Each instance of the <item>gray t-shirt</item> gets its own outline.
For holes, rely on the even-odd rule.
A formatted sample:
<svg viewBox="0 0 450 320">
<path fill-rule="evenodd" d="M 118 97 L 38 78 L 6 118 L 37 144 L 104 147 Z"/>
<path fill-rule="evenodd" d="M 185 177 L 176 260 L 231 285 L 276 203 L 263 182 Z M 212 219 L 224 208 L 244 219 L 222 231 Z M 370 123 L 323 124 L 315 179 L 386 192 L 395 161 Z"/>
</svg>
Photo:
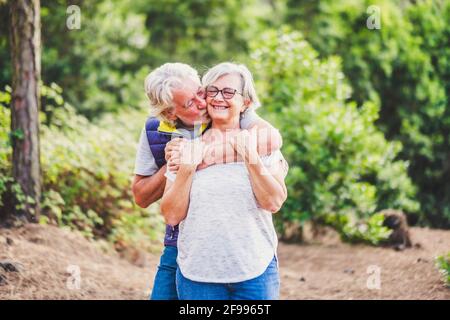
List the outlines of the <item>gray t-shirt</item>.
<svg viewBox="0 0 450 320">
<path fill-rule="evenodd" d="M 183 275 L 190 280 L 201 282 L 220 283 L 232 283 L 244 281 L 257 277 L 263 273 L 276 254 L 278 240 L 272 221 L 272 213 L 259 207 L 252 188 L 248 171 L 243 161 L 234 163 L 217 164 L 196 172 L 193 179 L 187 216 L 179 225 L 178 248 L 177 262 Z M 269 156 L 262 157 L 264 164 L 269 167 L 276 161 L 284 161 L 280 151 L 276 151 Z M 177 175 L 167 170 L 166 176 L 170 181 L 174 181 Z"/>
<path fill-rule="evenodd" d="M 134 173 L 138 175 L 146 176 L 150 176 L 154 174 L 159 170 L 149 146 L 146 133 L 145 125 L 140 136 L 135 162 L 135 166 Z M 241 129 L 249 129 L 258 121 L 259 117 L 254 110 L 249 108 L 241 115 L 240 123 Z M 176 128 L 188 131 L 193 129 L 185 128 L 181 126 Z"/>
</svg>

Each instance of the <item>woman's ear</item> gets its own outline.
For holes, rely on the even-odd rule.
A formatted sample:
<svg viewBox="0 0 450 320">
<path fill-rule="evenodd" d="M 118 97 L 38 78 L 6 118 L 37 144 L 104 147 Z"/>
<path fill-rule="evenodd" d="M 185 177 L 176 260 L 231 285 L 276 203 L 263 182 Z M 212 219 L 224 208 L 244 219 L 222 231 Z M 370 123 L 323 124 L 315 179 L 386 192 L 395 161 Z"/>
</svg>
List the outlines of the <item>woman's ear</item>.
<svg viewBox="0 0 450 320">
<path fill-rule="evenodd" d="M 241 112 L 243 112 L 247 110 L 250 106 L 252 102 L 251 101 L 250 99 L 246 99 L 245 98 L 244 103 L 241 108 Z"/>
</svg>

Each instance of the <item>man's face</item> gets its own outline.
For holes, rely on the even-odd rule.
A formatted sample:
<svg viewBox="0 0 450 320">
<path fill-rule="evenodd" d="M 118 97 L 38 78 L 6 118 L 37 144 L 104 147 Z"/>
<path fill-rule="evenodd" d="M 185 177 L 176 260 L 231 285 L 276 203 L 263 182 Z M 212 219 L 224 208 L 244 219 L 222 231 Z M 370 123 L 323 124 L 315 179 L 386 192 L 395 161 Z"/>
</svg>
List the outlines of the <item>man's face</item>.
<svg viewBox="0 0 450 320">
<path fill-rule="evenodd" d="M 182 121 L 187 126 L 193 126 L 199 123 L 208 123 L 210 119 L 207 113 L 204 91 L 200 85 L 200 83 L 186 78 L 181 88 L 172 89 L 174 108 L 172 115 Z"/>
</svg>

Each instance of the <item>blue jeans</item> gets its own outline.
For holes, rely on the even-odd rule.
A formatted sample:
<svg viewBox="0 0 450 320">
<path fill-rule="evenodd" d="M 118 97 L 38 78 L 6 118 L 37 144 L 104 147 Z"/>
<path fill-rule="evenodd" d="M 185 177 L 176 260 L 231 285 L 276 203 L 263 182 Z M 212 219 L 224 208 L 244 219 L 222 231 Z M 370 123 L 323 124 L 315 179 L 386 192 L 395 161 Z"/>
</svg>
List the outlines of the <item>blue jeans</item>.
<svg viewBox="0 0 450 320">
<path fill-rule="evenodd" d="M 163 253 L 160 259 L 160 263 L 154 280 L 154 284 L 150 300 L 178 300 L 176 285 L 176 276 L 177 264 L 176 260 L 178 251 L 177 247 L 171 246 L 165 246 Z"/>
<path fill-rule="evenodd" d="M 235 283 L 209 283 L 192 281 L 184 277 L 178 267 L 176 274 L 176 280 L 179 300 L 277 300 L 279 297 L 280 282 L 277 261 L 275 256 L 263 274 L 255 278 L 241 282 Z"/>
</svg>

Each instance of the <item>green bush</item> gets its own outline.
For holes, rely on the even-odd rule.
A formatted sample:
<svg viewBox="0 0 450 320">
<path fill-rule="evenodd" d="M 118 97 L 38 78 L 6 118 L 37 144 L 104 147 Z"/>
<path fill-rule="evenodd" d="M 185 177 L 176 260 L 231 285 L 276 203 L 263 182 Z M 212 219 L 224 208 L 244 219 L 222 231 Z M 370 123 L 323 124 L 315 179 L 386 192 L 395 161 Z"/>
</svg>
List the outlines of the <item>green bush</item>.
<svg viewBox="0 0 450 320">
<path fill-rule="evenodd" d="M 388 228 L 383 226 L 384 219 L 384 215 L 380 213 L 376 213 L 366 219 L 355 221 L 351 221 L 348 216 L 333 214 L 327 215 L 324 220 L 325 223 L 335 228 L 339 233 L 343 241 L 354 243 L 366 243 L 377 246 L 388 239 L 392 231 Z"/>
<path fill-rule="evenodd" d="M 145 243 L 149 245 L 162 238 L 163 225 L 160 215 L 154 206 L 151 210 L 144 210 L 135 205 L 131 191 L 131 180 L 138 137 L 147 116 L 143 110 L 124 110 L 117 115 L 110 115 L 103 117 L 94 123 L 77 114 L 72 106 L 64 102 L 61 96 L 61 90 L 56 84 L 50 86 L 43 86 L 42 92 L 47 105 L 54 104 L 51 113 L 41 113 L 41 160 L 43 176 L 42 223 L 51 223 L 80 230 L 88 237 L 100 237 L 107 238 L 116 243 L 126 243 L 138 241 L 140 245 Z M 2 124 L 0 134 L 1 142 L 0 157 L 1 165 L 0 194 L 4 185 L 3 180 L 11 181 L 11 148 L 8 141 L 10 110 L 2 106 L 0 116 Z M 4 91 L 1 96 L 6 104 L 8 92 Z"/>
<path fill-rule="evenodd" d="M 438 268 L 442 275 L 445 283 L 450 289 L 450 252 L 446 255 L 438 256 L 436 259 L 436 263 Z"/>
<path fill-rule="evenodd" d="M 354 102 L 346 102 L 351 92 L 342 72 L 340 58 L 334 57 L 320 60 L 316 51 L 306 42 L 301 34 L 285 29 L 281 31 L 269 31 L 252 44 L 252 63 L 263 105 L 262 109 L 266 116 L 270 120 L 279 128 L 284 140 L 283 151 L 290 165 L 290 170 L 286 180 L 288 188 L 288 198 L 278 218 L 282 221 L 304 221 L 310 219 L 321 219 L 330 214 L 335 214 L 358 218 L 365 218 L 380 210 L 388 208 L 400 209 L 409 212 L 417 212 L 419 208 L 418 204 L 414 199 L 415 190 L 407 174 L 408 163 L 404 161 L 397 161 L 396 157 L 402 148 L 399 142 L 387 142 L 382 133 L 375 127 L 374 122 L 378 116 L 378 107 L 376 103 L 367 102 L 359 109 Z"/>
<path fill-rule="evenodd" d="M 81 8 L 81 22 L 80 29 L 68 30 L 66 25 L 69 15 L 67 11 L 68 5 L 66 0 L 41 0 L 41 18 L 42 26 L 41 30 L 42 46 L 42 78 L 45 83 L 56 82 L 64 89 L 63 97 L 72 104 L 78 112 L 90 118 L 95 118 L 106 112 L 119 112 L 124 106 L 135 108 L 143 97 L 142 85 L 146 74 L 149 61 L 143 48 L 147 46 L 149 34 L 145 27 L 145 15 L 136 10 L 136 5 L 132 6 L 126 1 L 86 1 L 75 3 Z M 9 3 L 0 4 L 0 18 L 3 22 L 0 26 L 0 87 L 12 83 L 12 72 L 8 37 L 9 13 Z"/>
<path fill-rule="evenodd" d="M 4 205 L 2 196 L 8 189 L 8 185 L 12 182 L 11 173 L 11 154 L 12 152 L 10 142 L 10 115 L 9 110 L 3 107 L 10 104 L 10 88 L 8 87 L 4 92 L 0 90 L 0 206 Z"/>
<path fill-rule="evenodd" d="M 450 81 L 450 47 L 448 42 L 450 31 L 450 2 L 445 0 L 422 0 L 416 1 L 364 0 L 360 1 L 332 0 L 309 2 L 297 0 L 288 0 L 286 22 L 295 27 L 305 31 L 306 38 L 322 56 L 339 55 L 343 61 L 343 69 L 354 90 L 352 97 L 360 106 L 367 100 L 379 101 L 381 106 L 380 115 L 377 125 L 385 134 L 387 138 L 402 141 L 403 149 L 399 154 L 400 158 L 410 162 L 409 175 L 418 189 L 417 198 L 424 213 L 419 222 L 436 227 L 450 227 L 450 166 L 448 166 L 449 152 L 450 112 L 449 103 Z M 370 14 L 366 11 L 371 4 L 380 8 L 381 29 L 370 30 L 365 25 Z"/>
</svg>

